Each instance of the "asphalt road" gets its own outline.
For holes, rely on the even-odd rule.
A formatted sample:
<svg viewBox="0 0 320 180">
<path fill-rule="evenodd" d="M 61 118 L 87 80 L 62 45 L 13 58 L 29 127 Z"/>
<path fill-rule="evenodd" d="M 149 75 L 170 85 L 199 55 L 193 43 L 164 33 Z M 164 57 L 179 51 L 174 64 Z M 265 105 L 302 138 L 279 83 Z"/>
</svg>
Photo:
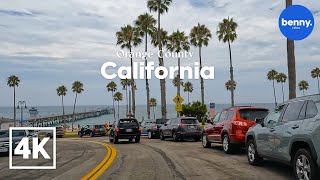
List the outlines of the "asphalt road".
<svg viewBox="0 0 320 180">
<path fill-rule="evenodd" d="M 118 180 L 168 180 L 172 179 L 203 180 L 227 179 L 234 180 L 248 179 L 261 180 L 267 179 L 280 180 L 293 179 L 291 167 L 269 161 L 265 161 L 261 167 L 254 167 L 249 165 L 244 151 L 234 155 L 228 155 L 224 154 L 220 145 L 214 145 L 212 148 L 206 149 L 202 147 L 200 142 L 185 141 L 183 142 L 173 142 L 170 140 L 165 141 L 144 139 L 138 144 L 137 143 L 121 142 L 120 144 L 112 145 L 116 150 L 116 156 L 113 162 L 108 158 L 112 150 L 107 148 L 103 143 L 108 143 L 108 137 L 98 137 L 94 138 L 84 138 L 79 141 L 71 139 L 58 139 L 57 144 L 57 170 L 8 170 L 8 157 L 4 156 L 0 157 L 0 179 L 63 179 L 81 179 L 87 175 L 100 165 L 108 170 L 101 170 L 99 179 Z M 26 162 L 20 157 L 15 156 L 13 160 L 15 166 Z M 51 163 L 41 158 L 35 163 L 39 165 L 47 165 Z M 101 164 L 102 160 L 106 160 L 104 164 Z M 103 142 L 99 144 L 93 142 Z"/>
</svg>

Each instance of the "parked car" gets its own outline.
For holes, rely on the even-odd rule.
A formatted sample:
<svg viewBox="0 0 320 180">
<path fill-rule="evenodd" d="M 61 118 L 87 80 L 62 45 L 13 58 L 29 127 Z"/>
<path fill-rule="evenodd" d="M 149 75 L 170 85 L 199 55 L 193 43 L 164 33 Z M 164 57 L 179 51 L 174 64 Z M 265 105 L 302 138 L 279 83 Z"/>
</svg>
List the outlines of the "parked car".
<svg viewBox="0 0 320 180">
<path fill-rule="evenodd" d="M 320 163 L 320 95 L 311 95 L 290 100 L 278 106 L 263 119 L 257 120 L 258 121 L 257 125 L 249 129 L 246 138 L 247 155 L 249 164 L 253 165 L 257 165 L 265 158 L 281 162 L 292 165 L 296 179 L 307 179 L 312 180 L 319 179 L 319 176 L 315 177 Z"/>
<path fill-rule="evenodd" d="M 79 138 L 80 137 L 83 137 L 84 135 L 88 135 L 92 137 L 97 136 L 97 135 L 100 136 L 105 136 L 106 134 L 106 130 L 105 125 L 86 125 L 82 127 L 78 133 Z"/>
<path fill-rule="evenodd" d="M 120 139 L 127 139 L 131 142 L 134 138 L 136 143 L 140 143 L 141 129 L 139 126 L 139 122 L 136 119 L 132 118 L 123 118 L 125 119 L 121 119 L 115 122 L 112 128 L 111 127 L 109 138 L 110 138 L 110 142 L 114 142 L 112 143 L 117 144 Z"/>
<path fill-rule="evenodd" d="M 141 130 L 142 128 L 141 134 L 143 135 L 147 135 L 149 139 L 155 138 L 159 138 L 160 134 L 160 127 L 168 121 L 168 119 L 149 119 L 151 120 L 146 120 L 141 123 Z"/>
<path fill-rule="evenodd" d="M 201 138 L 202 131 L 198 121 L 196 118 L 190 117 L 181 117 L 179 118 L 175 118 L 171 119 L 164 124 L 164 125 L 160 127 L 160 138 L 161 140 L 165 140 L 167 138 L 173 138 L 173 141 L 177 141 L 182 140 L 185 138 L 192 138 L 196 141 L 199 141 Z"/>
<path fill-rule="evenodd" d="M 223 146 L 223 151 L 228 154 L 234 152 L 242 147 L 245 147 L 245 135 L 249 128 L 256 124 L 255 119 L 258 118 L 264 118 L 268 113 L 268 109 L 245 106 L 239 106 L 237 107 L 233 107 L 225 109 L 214 117 L 213 121 L 205 126 L 203 131 L 202 144 L 204 148 L 212 147 L 211 146 L 212 143 L 221 143 Z"/>
<path fill-rule="evenodd" d="M 29 138 L 29 143 L 31 148 L 32 146 L 32 138 L 31 140 L 32 135 L 26 130 L 13 130 L 12 133 L 12 150 L 14 150 L 18 144 L 19 144 L 22 139 L 22 138 L 27 137 Z M 9 152 L 9 130 L 0 130 L 0 153 L 8 154 Z M 13 154 L 14 156 L 14 153 Z"/>
<path fill-rule="evenodd" d="M 57 126 L 56 129 L 56 137 L 61 138 L 65 135 L 64 128 L 63 126 Z M 51 130 L 43 130 L 36 133 L 43 134 L 47 137 L 48 137 L 52 138 L 53 136 L 53 131 Z"/>
</svg>

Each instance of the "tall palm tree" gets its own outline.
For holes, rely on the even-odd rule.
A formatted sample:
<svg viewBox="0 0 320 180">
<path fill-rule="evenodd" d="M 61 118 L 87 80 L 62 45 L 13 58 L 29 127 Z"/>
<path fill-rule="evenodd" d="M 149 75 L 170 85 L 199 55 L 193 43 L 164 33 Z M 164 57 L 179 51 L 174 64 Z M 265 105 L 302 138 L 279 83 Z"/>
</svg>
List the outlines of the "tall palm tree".
<svg viewBox="0 0 320 180">
<path fill-rule="evenodd" d="M 286 74 L 282 73 L 279 73 L 276 77 L 277 83 L 281 83 L 282 87 L 282 97 L 284 103 L 284 86 L 283 86 L 287 79 L 287 78 Z"/>
<path fill-rule="evenodd" d="M 189 93 L 192 93 L 193 91 L 193 84 L 191 82 L 187 82 L 183 84 L 184 89 L 185 90 L 183 91 L 188 93 L 188 105 L 190 103 L 189 98 Z"/>
<path fill-rule="evenodd" d="M 66 128 L 65 114 L 64 101 L 64 96 L 66 96 L 67 91 L 68 91 L 66 87 L 67 86 L 61 85 L 63 86 L 60 86 L 56 89 L 58 97 L 59 96 L 61 96 L 62 100 L 62 104 L 63 116 L 64 127 Z"/>
<path fill-rule="evenodd" d="M 309 86 L 308 82 L 306 80 L 302 80 L 302 82 L 301 80 L 299 84 L 298 84 L 300 92 L 301 91 L 303 91 L 303 95 L 305 96 L 305 91 L 308 90 Z"/>
<path fill-rule="evenodd" d="M 288 72 L 289 90 L 289 99 L 292 99 L 296 97 L 296 76 L 295 59 L 295 45 L 293 40 L 291 40 L 287 39 L 287 60 Z M 286 0 L 286 7 L 287 7 L 292 5 L 292 0 Z"/>
<path fill-rule="evenodd" d="M 123 88 L 126 92 L 126 115 L 128 112 L 129 108 L 128 105 L 129 107 L 128 98 L 128 88 L 130 88 L 130 85 L 131 83 L 129 79 L 121 79 L 121 84 L 123 87 Z"/>
<path fill-rule="evenodd" d="M 225 84 L 226 89 L 231 92 L 233 92 L 231 91 L 236 89 L 236 87 L 237 83 L 233 80 L 228 80 Z M 201 123 L 204 123 L 204 119 L 203 122 Z"/>
<path fill-rule="evenodd" d="M 169 36 L 168 41 L 167 48 L 169 51 L 178 53 L 184 50 L 187 51 L 189 51 L 190 47 L 190 42 L 189 44 L 188 36 L 186 36 L 184 32 L 180 32 L 178 29 L 176 32 L 174 32 Z M 181 84 L 180 79 L 180 68 L 181 64 L 180 62 L 180 58 L 178 55 L 178 67 L 177 84 L 177 95 L 180 95 L 180 85 L 178 84 Z M 177 117 L 179 117 L 179 113 L 177 113 Z"/>
<path fill-rule="evenodd" d="M 77 99 L 78 94 L 80 94 L 84 91 L 83 84 L 83 83 L 79 81 L 75 81 L 72 85 L 72 90 L 75 94 L 75 98 L 73 110 L 73 114 L 72 127 L 72 132 L 73 132 L 75 117 L 75 110 Z"/>
<path fill-rule="evenodd" d="M 149 103 L 150 105 L 153 109 L 154 118 L 155 120 L 155 113 L 154 109 L 157 105 L 157 100 L 155 98 L 151 98 Z"/>
<path fill-rule="evenodd" d="M 116 119 L 115 112 L 114 100 L 113 96 L 114 98 L 114 93 L 117 89 L 117 84 L 113 81 L 109 83 L 109 85 L 108 83 L 106 87 L 108 92 L 111 92 L 112 96 L 113 107 L 114 119 Z"/>
<path fill-rule="evenodd" d="M 192 45 L 199 48 L 199 54 L 200 68 L 200 72 L 202 68 L 202 47 L 204 46 L 208 46 L 209 42 L 209 41 L 212 37 L 212 35 L 209 29 L 205 25 L 201 25 L 199 22 L 198 25 L 193 27 L 190 34 L 190 41 Z M 204 81 L 202 77 L 201 78 L 201 94 L 202 104 L 205 104 L 204 99 Z"/>
<path fill-rule="evenodd" d="M 138 29 L 141 36 L 142 38 L 144 35 L 145 39 L 145 52 L 148 52 L 148 35 L 150 35 L 150 37 L 155 30 L 155 27 L 156 21 L 153 17 L 153 16 L 147 13 L 144 14 L 140 15 L 135 22 L 135 24 Z M 148 119 L 150 119 L 150 107 L 149 103 L 150 97 L 150 92 L 149 83 L 147 77 L 147 69 L 145 75 L 147 98 L 147 111 Z M 145 56 L 145 66 L 147 66 L 147 56 Z"/>
<path fill-rule="evenodd" d="M 159 60 L 159 66 L 164 66 L 164 62 L 162 56 L 162 49 L 163 45 L 161 39 L 161 14 L 167 13 L 170 5 L 171 5 L 172 1 L 173 0 L 147 0 L 147 6 L 151 12 L 157 12 L 158 16 L 158 21 L 157 19 L 158 24 L 157 31 L 157 39 L 158 44 L 157 45 L 159 48 L 160 55 Z M 165 119 L 166 119 L 167 110 L 166 109 L 166 83 L 165 79 L 161 79 L 160 81 L 161 95 L 161 106 L 162 118 Z"/>
<path fill-rule="evenodd" d="M 7 84 L 9 87 L 13 87 L 13 100 L 14 116 L 14 128 L 16 125 L 16 87 L 18 87 L 20 82 L 20 81 L 19 77 L 15 76 L 16 75 L 11 75 L 11 76 L 7 78 Z"/>
<path fill-rule="evenodd" d="M 172 84 L 175 86 L 173 87 L 178 87 L 178 76 L 177 76 L 172 80 Z M 180 86 L 183 86 L 183 83 L 181 79 L 180 82 Z"/>
<path fill-rule="evenodd" d="M 318 85 L 319 95 L 320 93 L 320 85 L 319 81 L 320 73 L 320 68 L 316 67 L 318 68 L 313 69 L 311 72 L 311 77 L 313 78 L 317 78 Z"/>
<path fill-rule="evenodd" d="M 130 26 L 132 25 L 127 25 L 123 27 L 122 26 L 120 31 L 116 32 L 117 41 L 117 45 L 120 45 L 122 49 L 126 48 L 129 50 L 130 54 L 132 53 L 132 48 L 137 46 L 142 43 L 138 29 L 135 27 Z M 134 116 L 135 114 L 135 108 L 136 110 L 135 103 L 135 82 L 133 76 L 133 60 L 132 56 L 130 57 L 131 67 L 131 84 L 132 96 L 132 100 L 133 108 L 132 106 L 133 114 Z"/>
<path fill-rule="evenodd" d="M 275 81 L 278 74 L 279 73 L 275 70 L 273 69 L 269 71 L 267 75 L 268 80 L 273 81 L 273 87 L 274 95 L 275 105 L 277 105 L 276 92 L 275 85 Z"/>
<path fill-rule="evenodd" d="M 230 20 L 229 16 L 227 19 L 223 19 L 223 21 L 219 23 L 217 32 L 216 33 L 218 36 L 219 41 L 221 41 L 225 43 L 228 43 L 230 60 L 230 80 L 233 81 L 234 81 L 234 77 L 232 60 L 231 43 L 233 42 L 237 39 L 237 35 L 236 30 L 238 26 L 238 24 L 231 18 Z M 230 89 L 231 93 L 231 103 L 233 107 L 234 105 L 234 90 L 236 89 Z"/>
<path fill-rule="evenodd" d="M 119 106 L 119 102 L 123 100 L 123 96 L 121 92 L 116 92 L 113 97 L 113 100 L 118 102 L 118 110 L 117 115 L 119 120 L 119 108 L 120 110 Z"/>
</svg>

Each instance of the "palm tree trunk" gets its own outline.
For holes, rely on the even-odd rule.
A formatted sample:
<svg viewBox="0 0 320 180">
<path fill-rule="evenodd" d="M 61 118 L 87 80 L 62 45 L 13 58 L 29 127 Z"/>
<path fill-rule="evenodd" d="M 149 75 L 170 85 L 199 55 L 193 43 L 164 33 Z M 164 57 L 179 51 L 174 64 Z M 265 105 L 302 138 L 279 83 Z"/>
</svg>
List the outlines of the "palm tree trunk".
<svg viewBox="0 0 320 180">
<path fill-rule="evenodd" d="M 148 119 L 150 119 L 150 103 L 149 105 L 150 97 L 150 93 L 149 84 L 147 76 L 147 70 L 144 72 L 146 73 L 145 77 L 146 81 L 146 85 L 147 99 L 147 111 Z M 147 54 L 148 49 L 147 44 L 148 37 L 147 39 L 148 36 L 148 34 L 146 31 L 145 34 L 146 32 L 145 37 L 145 51 Z M 147 66 L 147 55 L 145 58 L 145 66 Z"/>
<path fill-rule="evenodd" d="M 76 93 L 74 104 L 73 109 L 73 113 L 72 126 L 72 131 L 73 133 L 75 119 L 75 109 L 77 98 L 77 94 L 79 93 Z"/>
<path fill-rule="evenodd" d="M 134 117 L 135 117 L 135 109 L 136 111 L 135 102 L 135 82 L 133 76 L 133 59 L 131 56 L 131 83 L 132 99 L 132 109 Z M 132 52 L 132 50 L 130 46 L 130 55 Z"/>
<path fill-rule="evenodd" d="M 62 104 L 63 116 L 64 128 L 66 128 L 65 114 L 64 103 L 64 97 L 62 94 Z"/>
<path fill-rule="evenodd" d="M 234 81 L 233 68 L 232 59 L 232 55 L 230 41 L 228 40 L 229 53 L 230 57 L 230 80 L 233 81 Z M 231 90 L 231 105 L 233 108 L 234 104 L 234 87 L 232 87 Z"/>
<path fill-rule="evenodd" d="M 178 68 L 177 83 L 177 95 L 181 96 L 180 95 L 180 85 L 181 87 L 180 82 L 180 64 L 181 66 L 180 61 L 180 57 L 178 57 Z M 180 114 L 177 110 L 177 116 L 178 118 Z"/>
<path fill-rule="evenodd" d="M 202 104 L 205 104 L 204 99 L 204 81 L 202 77 L 203 76 L 200 77 L 201 83 L 201 94 Z M 202 68 L 202 58 L 201 47 L 199 47 L 199 52 L 200 66 L 200 72 Z"/>
<path fill-rule="evenodd" d="M 283 83 L 281 83 L 282 85 L 282 93 L 283 103 L 284 101 L 284 90 Z"/>
<path fill-rule="evenodd" d="M 15 86 L 13 86 L 14 92 L 13 94 L 14 98 L 14 104 L 13 102 L 14 106 L 14 127 L 16 127 L 16 99 Z"/>
<path fill-rule="evenodd" d="M 297 98 L 296 97 L 296 76 L 295 59 L 295 48 L 294 41 L 292 40 L 287 39 L 287 57 L 288 73 L 289 91 L 289 99 Z M 292 5 L 292 0 L 286 0 L 286 7 L 287 7 Z"/>
<path fill-rule="evenodd" d="M 319 95 L 320 93 L 320 86 L 319 77 L 317 77 L 318 85 Z"/>
<path fill-rule="evenodd" d="M 114 101 L 114 96 L 113 98 L 114 94 L 113 89 L 112 91 L 112 96 L 113 108 L 114 120 L 116 120 L 115 108 Z"/>
<path fill-rule="evenodd" d="M 273 89 L 275 102 L 275 106 L 277 106 L 276 92 L 275 87 L 275 83 L 273 79 Z"/>
<path fill-rule="evenodd" d="M 126 104 L 127 102 L 126 106 L 127 110 L 126 108 L 126 116 L 128 113 L 129 109 L 128 96 L 128 86 L 126 86 Z"/>
<path fill-rule="evenodd" d="M 189 97 L 189 90 L 188 93 L 188 104 L 190 104 Z"/>
<path fill-rule="evenodd" d="M 153 110 L 154 118 L 155 120 L 155 114 L 154 107 L 153 105 Z"/>
<path fill-rule="evenodd" d="M 167 112 L 166 109 L 166 83 L 165 79 L 160 79 L 161 97 L 161 106 L 162 118 L 165 119 L 166 119 Z M 161 27 L 160 18 L 160 13 L 159 9 L 161 8 L 161 4 L 159 2 L 158 5 L 158 39 L 160 55 L 162 57 L 159 57 L 159 66 L 164 66 L 164 62 L 162 56 L 163 56 L 162 49 L 162 44 L 160 38 L 160 31 Z"/>
<path fill-rule="evenodd" d="M 303 96 L 305 96 L 305 90 L 303 88 Z"/>
<path fill-rule="evenodd" d="M 118 121 L 119 119 L 119 100 L 118 102 Z"/>
</svg>

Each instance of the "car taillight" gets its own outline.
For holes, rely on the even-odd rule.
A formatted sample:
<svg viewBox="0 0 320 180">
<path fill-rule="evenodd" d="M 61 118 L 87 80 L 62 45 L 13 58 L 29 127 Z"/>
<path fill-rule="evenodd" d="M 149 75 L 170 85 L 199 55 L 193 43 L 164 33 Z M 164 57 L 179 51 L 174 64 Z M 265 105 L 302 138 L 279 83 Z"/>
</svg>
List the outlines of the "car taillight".
<svg viewBox="0 0 320 180">
<path fill-rule="evenodd" d="M 143 129 L 139 128 L 137 129 L 140 131 Z"/>
<path fill-rule="evenodd" d="M 187 124 L 181 124 L 178 126 L 187 126 Z"/>
<path fill-rule="evenodd" d="M 116 132 L 119 132 L 119 128 L 116 128 Z"/>
<path fill-rule="evenodd" d="M 249 125 L 245 122 L 239 121 L 234 121 L 233 124 L 239 126 L 247 126 Z"/>
</svg>

